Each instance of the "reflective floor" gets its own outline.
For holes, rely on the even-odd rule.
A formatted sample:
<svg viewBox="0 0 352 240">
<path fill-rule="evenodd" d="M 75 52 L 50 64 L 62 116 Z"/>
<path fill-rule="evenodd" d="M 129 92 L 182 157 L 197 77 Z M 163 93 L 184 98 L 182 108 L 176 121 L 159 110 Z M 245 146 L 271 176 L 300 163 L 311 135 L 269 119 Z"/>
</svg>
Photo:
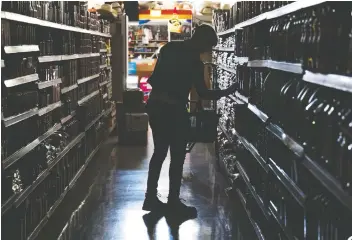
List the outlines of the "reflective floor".
<svg viewBox="0 0 352 240">
<path fill-rule="evenodd" d="M 222 240 L 233 239 L 231 235 L 231 223 L 229 203 L 224 192 L 225 186 L 222 177 L 216 170 L 212 145 L 196 144 L 191 154 L 188 154 L 185 163 L 181 196 L 187 204 L 195 206 L 198 211 L 198 217 L 178 224 L 173 223 L 173 221 L 162 216 L 152 216 L 141 209 L 145 192 L 149 161 L 153 151 L 153 142 L 150 138 L 147 146 L 118 146 L 116 137 L 111 137 L 104 145 L 92 163 L 77 184 L 75 188 L 58 209 L 56 214 L 43 229 L 38 239 L 56 239 L 65 227 L 71 231 L 69 239 L 102 240 L 130 240 L 156 239 L 165 240 L 169 239 L 194 240 L 198 239 L 205 240 Z M 168 191 L 168 170 L 170 161 L 169 155 L 164 163 L 159 183 L 159 191 L 162 196 L 162 200 L 166 202 Z M 83 202 L 85 206 L 77 219 L 71 214 L 81 208 Z M 62 234 L 61 239 L 66 239 Z"/>
</svg>

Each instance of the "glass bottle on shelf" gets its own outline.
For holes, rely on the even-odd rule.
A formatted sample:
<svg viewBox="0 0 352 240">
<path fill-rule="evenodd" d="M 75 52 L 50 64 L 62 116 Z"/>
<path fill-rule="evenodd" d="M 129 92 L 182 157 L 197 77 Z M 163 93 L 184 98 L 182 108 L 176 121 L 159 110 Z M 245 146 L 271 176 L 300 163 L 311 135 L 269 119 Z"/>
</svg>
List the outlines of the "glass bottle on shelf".
<svg viewBox="0 0 352 240">
<path fill-rule="evenodd" d="M 301 36 L 300 43 L 302 53 L 302 57 L 301 62 L 304 68 L 307 66 L 307 61 L 306 61 L 309 49 L 308 51 L 307 47 L 307 43 L 309 36 L 308 30 L 309 24 L 309 16 L 306 11 L 303 15 L 302 22 Z"/>
<path fill-rule="evenodd" d="M 352 27 L 351 25 L 350 30 L 348 37 L 349 46 L 348 49 L 348 56 L 347 73 L 348 75 L 352 75 Z M 352 12 L 351 10 L 351 14 L 352 16 Z"/>
<path fill-rule="evenodd" d="M 316 59 L 316 30 L 317 20 L 316 11 L 314 10 L 312 10 L 311 16 L 309 22 L 308 33 L 309 33 L 307 46 L 306 50 L 308 50 L 307 57 L 306 62 L 307 60 L 307 66 L 306 64 L 307 69 L 313 70 L 313 72 L 316 68 L 316 63 L 315 65 Z"/>
</svg>

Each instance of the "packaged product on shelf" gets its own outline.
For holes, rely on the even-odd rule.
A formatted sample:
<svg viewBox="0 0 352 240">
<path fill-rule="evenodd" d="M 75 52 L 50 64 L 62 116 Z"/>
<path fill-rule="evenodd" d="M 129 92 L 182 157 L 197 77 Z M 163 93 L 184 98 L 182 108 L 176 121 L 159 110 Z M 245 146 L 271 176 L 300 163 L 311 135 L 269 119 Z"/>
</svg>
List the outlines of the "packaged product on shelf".
<svg viewBox="0 0 352 240">
<path fill-rule="evenodd" d="M 96 13 L 88 13 L 87 2 L 19 2 L 15 1 L 2 4 L 2 44 L 4 51 L 2 58 L 2 100 L 2 129 L 4 133 L 2 137 L 2 170 L 5 182 L 2 203 L 2 212 L 12 229 L 6 229 L 3 236 L 8 239 L 34 239 L 64 199 L 67 193 L 75 184 L 97 151 L 108 130 L 103 122 L 102 106 L 99 91 L 99 80 L 101 72 L 112 71 L 100 66 L 106 63 L 106 46 L 110 47 L 110 23 L 104 20 L 99 20 Z M 106 81 L 111 78 L 111 72 L 105 74 Z M 101 47 L 101 41 L 107 42 Z"/>
<path fill-rule="evenodd" d="M 347 3 L 328 2 L 308 3 L 299 1 L 294 3 L 284 2 L 237 2 L 233 7 L 234 16 L 223 19 L 224 11 L 213 14 L 220 39 L 219 44 L 213 51 L 213 61 L 219 66 L 213 75 L 214 85 L 223 88 L 231 82 L 238 82 L 240 87 L 234 95 L 217 102 L 218 111 L 222 114 L 219 131 L 218 146 L 226 145 L 234 139 L 238 139 L 243 146 L 242 151 L 235 151 L 236 159 L 236 168 L 241 176 L 237 181 L 235 189 L 239 200 L 246 201 L 245 215 L 253 225 L 249 226 L 256 235 L 255 225 L 259 228 L 265 238 L 274 239 L 278 236 L 290 239 L 348 238 L 352 233 L 345 221 L 352 216 L 351 186 L 352 176 L 351 166 L 352 140 L 351 89 L 350 78 L 351 20 L 351 5 Z M 234 51 L 227 48 L 234 37 Z M 229 21 L 235 21 L 236 28 L 231 28 Z M 278 227 L 273 237 L 272 224 Z M 223 155 L 223 148 L 219 147 L 219 155 Z M 273 218 L 273 222 L 268 221 L 269 213 Z M 330 229 L 322 232 L 317 229 Z M 239 100 L 246 104 L 238 104 Z"/>
</svg>

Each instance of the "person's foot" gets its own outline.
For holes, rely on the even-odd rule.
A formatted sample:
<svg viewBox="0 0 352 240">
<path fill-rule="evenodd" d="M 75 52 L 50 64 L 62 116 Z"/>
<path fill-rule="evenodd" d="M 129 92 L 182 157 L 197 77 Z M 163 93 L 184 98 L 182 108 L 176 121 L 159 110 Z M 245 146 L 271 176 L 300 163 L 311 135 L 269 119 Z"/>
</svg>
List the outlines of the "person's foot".
<svg viewBox="0 0 352 240">
<path fill-rule="evenodd" d="M 143 204 L 142 210 L 149 211 L 164 211 L 166 204 L 159 200 L 158 196 L 161 196 L 158 194 L 152 195 L 147 193 Z"/>
<path fill-rule="evenodd" d="M 169 213 L 174 215 L 185 216 L 186 216 L 191 219 L 192 218 L 196 218 L 197 216 L 197 211 L 195 207 L 188 206 L 183 203 L 180 199 L 169 199 L 167 204 L 168 212 Z"/>
</svg>

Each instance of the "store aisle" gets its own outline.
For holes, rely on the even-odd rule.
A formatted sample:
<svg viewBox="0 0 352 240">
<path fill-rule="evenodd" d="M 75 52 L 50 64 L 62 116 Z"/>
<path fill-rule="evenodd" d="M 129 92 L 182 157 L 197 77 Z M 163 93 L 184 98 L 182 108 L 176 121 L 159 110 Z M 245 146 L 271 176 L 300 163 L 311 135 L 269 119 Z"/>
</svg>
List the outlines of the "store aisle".
<svg viewBox="0 0 352 240">
<path fill-rule="evenodd" d="M 85 204 L 90 207 L 81 214 L 87 218 L 74 239 L 97 240 L 108 240 L 179 239 L 194 240 L 198 239 L 207 240 L 223 240 L 232 239 L 230 213 L 227 198 L 224 194 L 224 188 L 220 174 L 216 172 L 214 164 L 214 155 L 209 147 L 204 144 L 197 144 L 191 154 L 187 156 L 184 167 L 184 180 L 181 196 L 187 203 L 196 207 L 198 211 L 198 218 L 184 222 L 178 227 L 168 221 L 163 217 L 159 219 L 149 215 L 143 216 L 148 213 L 141 210 L 146 186 L 147 172 L 149 160 L 153 152 L 153 143 L 150 137 L 148 147 L 141 147 L 117 146 L 117 138 L 110 138 L 104 145 L 90 169 L 90 173 L 82 179 L 81 187 L 77 186 L 77 191 L 83 191 L 82 188 L 87 189 L 83 194 L 76 192 L 82 199 L 86 198 Z M 163 201 L 167 201 L 169 156 L 164 164 L 159 182 L 159 191 L 162 196 Z M 54 232 L 48 225 L 41 239 L 55 239 L 48 236 Z M 87 185 L 91 185 L 89 193 Z M 81 201 L 76 202 L 77 207 Z"/>
</svg>

